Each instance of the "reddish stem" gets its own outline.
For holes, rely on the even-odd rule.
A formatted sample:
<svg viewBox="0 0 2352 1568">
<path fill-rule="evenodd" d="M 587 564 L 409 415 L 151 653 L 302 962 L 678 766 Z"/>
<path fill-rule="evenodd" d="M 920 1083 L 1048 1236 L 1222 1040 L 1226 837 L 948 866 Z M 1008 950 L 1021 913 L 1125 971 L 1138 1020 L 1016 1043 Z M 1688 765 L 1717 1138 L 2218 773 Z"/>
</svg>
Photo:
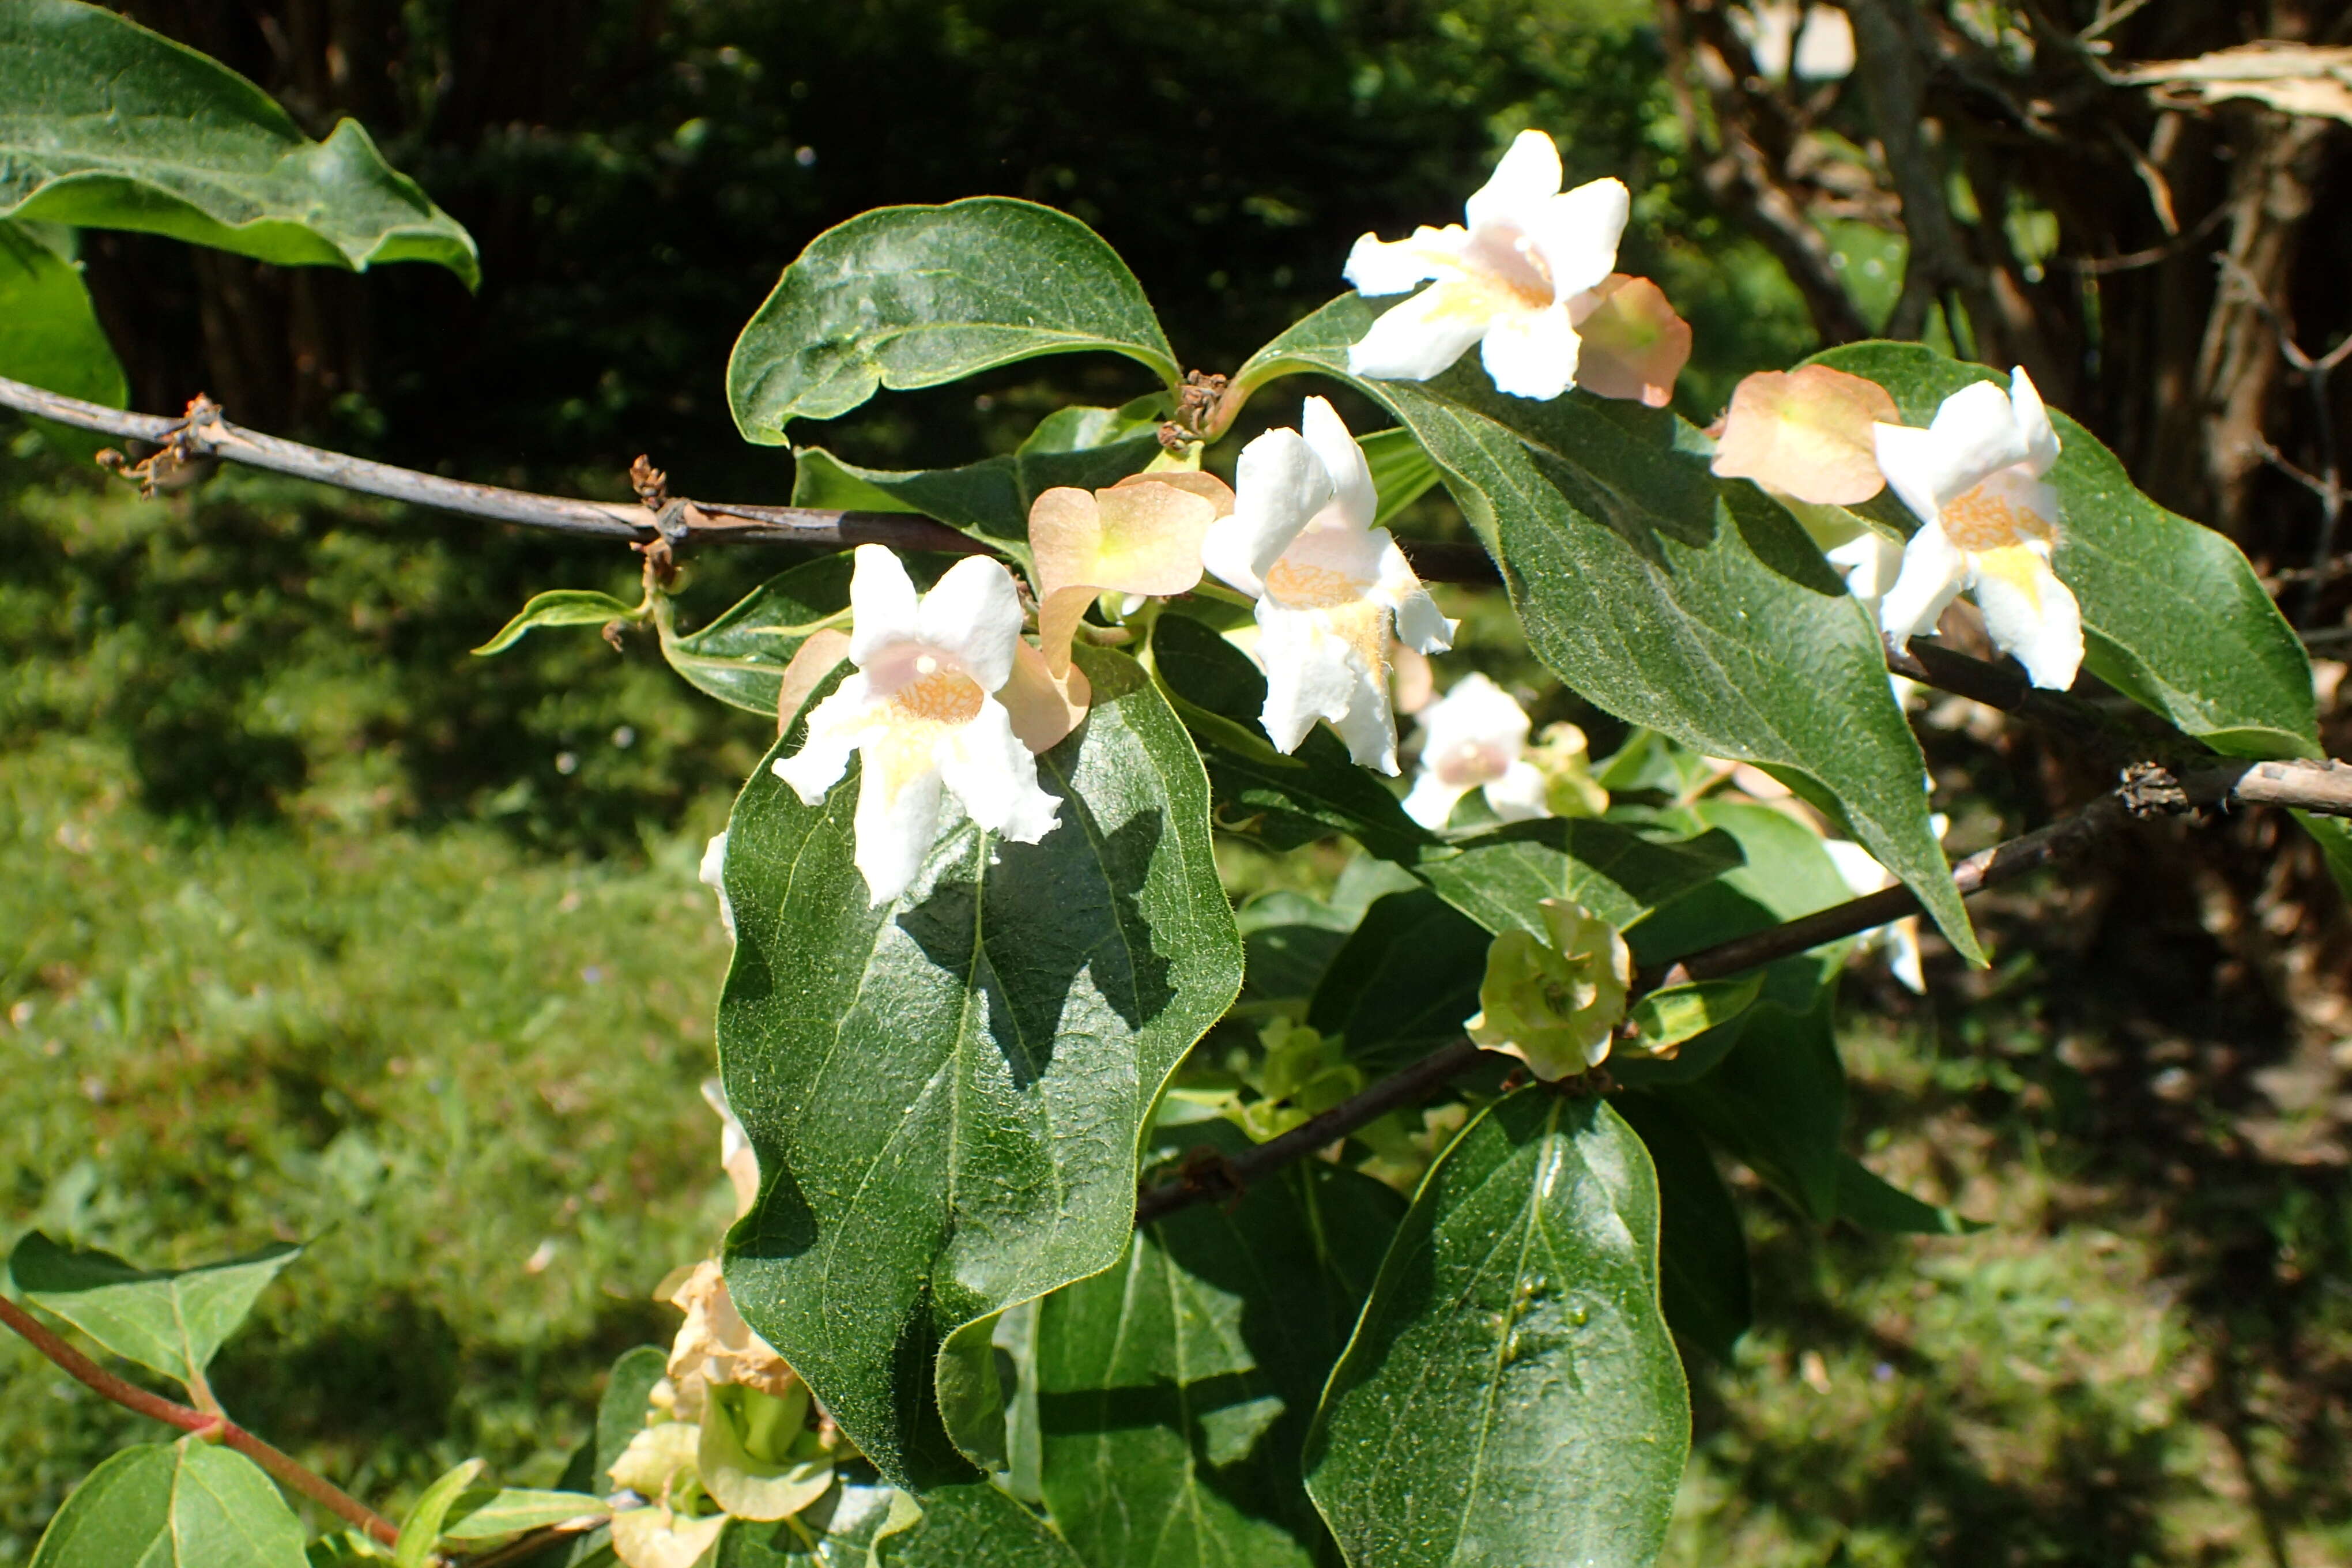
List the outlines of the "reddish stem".
<svg viewBox="0 0 2352 1568">
<path fill-rule="evenodd" d="M 400 1531 L 394 1524 L 281 1451 L 217 1413 L 206 1413 L 145 1391 L 104 1370 L 48 1330 L 16 1303 L 0 1296 L 0 1320 L 66 1373 L 100 1394 L 130 1410 L 240 1452 L 280 1481 L 388 1546 L 396 1544 Z"/>
</svg>

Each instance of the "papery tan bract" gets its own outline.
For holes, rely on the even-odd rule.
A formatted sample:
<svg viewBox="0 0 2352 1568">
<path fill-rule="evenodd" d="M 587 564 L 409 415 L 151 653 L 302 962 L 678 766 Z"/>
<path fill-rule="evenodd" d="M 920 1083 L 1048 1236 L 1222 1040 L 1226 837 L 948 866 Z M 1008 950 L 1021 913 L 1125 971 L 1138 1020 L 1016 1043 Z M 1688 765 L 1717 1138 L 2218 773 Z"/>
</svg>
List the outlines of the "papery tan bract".
<svg viewBox="0 0 2352 1568">
<path fill-rule="evenodd" d="M 1874 426 L 1900 417 L 1892 396 L 1874 382 L 1825 366 L 1812 365 L 1791 371 L 1750 374 L 1738 384 L 1724 419 L 1711 470 L 1719 477 L 1749 479 L 1766 489 L 1818 505 L 1856 505 L 1878 494 L 1885 482 L 1875 454 Z"/>
<path fill-rule="evenodd" d="M 1571 300 L 1569 307 L 1581 343 L 1574 377 L 1575 384 L 1597 395 L 1664 408 L 1671 401 L 1675 382 L 1690 358 L 1693 342 L 1691 326 L 1675 312 L 1660 288 L 1652 279 L 1618 273 Z"/>
</svg>

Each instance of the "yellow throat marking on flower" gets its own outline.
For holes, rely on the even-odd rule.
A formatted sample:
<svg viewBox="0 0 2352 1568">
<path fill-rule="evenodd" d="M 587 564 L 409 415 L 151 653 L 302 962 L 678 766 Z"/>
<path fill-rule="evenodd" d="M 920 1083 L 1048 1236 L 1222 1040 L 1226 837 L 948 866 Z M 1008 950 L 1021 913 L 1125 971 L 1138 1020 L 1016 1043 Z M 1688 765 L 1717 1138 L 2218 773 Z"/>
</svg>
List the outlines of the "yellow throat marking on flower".
<svg viewBox="0 0 2352 1568">
<path fill-rule="evenodd" d="M 986 694 L 969 676 L 927 654 L 914 660 L 915 678 L 888 695 L 880 706 L 860 748 L 867 768 L 877 772 L 887 800 L 894 800 L 908 782 L 935 765 L 935 749 L 939 741 L 979 717 Z"/>
<path fill-rule="evenodd" d="M 2008 584 L 2027 597 L 2037 612 L 2042 607 L 2042 580 L 2049 568 L 2036 552 L 2021 544 L 2011 544 L 1984 551 L 1976 557 L 1974 563 L 1979 576 L 1994 578 Z"/>
<path fill-rule="evenodd" d="M 2051 521 L 2015 501 L 1989 479 L 1945 503 L 1940 510 L 1941 523 L 1947 538 L 1957 547 L 1971 553 L 1980 553 L 2019 545 L 2027 539 L 2053 542 L 2056 531 Z"/>
<path fill-rule="evenodd" d="M 1302 564 L 1287 558 L 1277 560 L 1264 577 L 1265 591 L 1285 608 L 1335 610 L 1360 602 L 1373 584 L 1330 569 Z"/>
</svg>

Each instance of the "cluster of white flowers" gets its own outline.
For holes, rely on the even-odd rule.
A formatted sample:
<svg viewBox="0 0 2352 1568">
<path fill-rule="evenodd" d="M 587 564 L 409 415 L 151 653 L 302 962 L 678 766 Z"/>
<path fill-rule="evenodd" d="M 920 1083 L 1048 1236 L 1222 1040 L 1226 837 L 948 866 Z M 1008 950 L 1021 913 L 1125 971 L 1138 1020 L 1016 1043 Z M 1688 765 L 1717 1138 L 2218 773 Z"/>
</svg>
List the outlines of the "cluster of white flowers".
<svg viewBox="0 0 2352 1568">
<path fill-rule="evenodd" d="M 1040 784 L 1034 758 L 1076 728 L 1092 698 L 1071 648 L 1087 609 L 1108 594 L 1126 607 L 1197 588 L 1204 571 L 1255 601 L 1255 656 L 1267 679 L 1261 724 L 1279 751 L 1293 752 L 1318 721 L 1329 723 L 1360 765 L 1398 772 L 1391 656 L 1449 649 L 1454 631 L 1378 517 L 1378 499 L 1364 452 L 1324 398 L 1307 398 L 1297 427 L 1267 430 L 1242 451 L 1233 489 L 1198 470 L 1146 471 L 1100 491 L 1057 488 L 1038 498 L 1030 519 L 1037 642 L 1027 641 L 1021 589 L 999 562 L 965 560 L 919 596 L 897 557 L 877 545 L 857 550 L 850 633 L 812 636 L 783 677 L 783 721 L 845 657 L 856 668 L 808 717 L 804 744 L 773 769 L 807 804 L 819 804 L 860 754 L 856 860 L 876 905 L 898 898 L 917 882 L 951 796 L 977 826 L 1013 842 L 1035 843 L 1058 824 L 1060 802 Z M 1887 392 L 1864 378 L 1815 366 L 1747 378 L 1717 430 L 1717 474 L 1751 479 L 1789 505 L 1897 646 L 1931 628 L 1958 594 L 1972 593 L 1990 637 L 2043 686 L 2070 685 L 2083 658 L 2078 605 L 2051 568 L 2061 513 L 2046 475 L 2060 446 L 2027 373 L 1956 393 L 1924 430 L 1902 426 Z M 1562 161 L 1549 136 L 1522 132 L 1465 207 L 1465 221 L 1390 242 L 1364 234 L 1344 270 L 1362 296 L 1416 293 L 1381 313 L 1349 352 L 1352 373 L 1379 380 L 1426 380 L 1448 372 L 1474 345 L 1496 391 L 1529 400 L 1559 398 L 1570 387 L 1663 406 L 1690 351 L 1690 331 L 1652 282 L 1613 270 L 1632 198 L 1622 182 L 1601 178 L 1562 192 Z M 1424 715 L 1421 769 L 1405 808 L 1434 829 L 1475 790 L 1504 822 L 1550 814 L 1598 792 L 1583 767 L 1581 735 L 1563 725 L 1530 757 L 1528 716 L 1508 692 L 1472 675 Z M 1906 545 L 1848 510 L 1889 487 L 1921 521 Z"/>
</svg>

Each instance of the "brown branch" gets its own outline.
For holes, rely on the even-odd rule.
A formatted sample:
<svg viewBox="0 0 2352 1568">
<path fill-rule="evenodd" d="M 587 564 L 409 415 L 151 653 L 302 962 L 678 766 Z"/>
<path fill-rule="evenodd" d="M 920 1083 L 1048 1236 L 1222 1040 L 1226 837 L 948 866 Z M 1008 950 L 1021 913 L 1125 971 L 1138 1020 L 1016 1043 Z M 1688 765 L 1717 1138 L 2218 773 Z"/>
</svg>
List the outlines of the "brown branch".
<svg viewBox="0 0 2352 1568">
<path fill-rule="evenodd" d="M 2128 770 L 2121 785 L 2071 816 L 1964 859 L 1952 868 L 1954 881 L 1964 897 L 2061 862 L 2134 818 L 2184 814 L 2201 809 L 2267 804 L 2322 815 L 2352 817 L 2352 764 L 2332 760 L 2220 763 L 2180 777 L 2152 764 Z M 1457 1040 L 1277 1139 L 1257 1146 L 1207 1175 L 1181 1177 L 1144 1190 L 1138 1201 L 1137 1224 L 1151 1223 L 1202 1201 L 1235 1196 L 1246 1185 L 1347 1135 L 1392 1109 L 1418 1102 L 1470 1068 L 1485 1053 L 1465 1038 Z M 1923 912 L 1923 905 L 1910 889 L 1897 886 L 1684 955 L 1637 981 L 1636 996 L 1661 986 L 1726 977 Z"/>
<path fill-rule="evenodd" d="M 398 1542 L 399 1530 L 394 1523 L 282 1452 L 219 1414 L 209 1414 L 150 1393 L 104 1370 L 47 1329 L 17 1303 L 0 1296 L 0 1320 L 67 1373 L 105 1397 L 134 1412 L 228 1447 L 251 1459 L 279 1480 L 389 1547 Z"/>
</svg>

